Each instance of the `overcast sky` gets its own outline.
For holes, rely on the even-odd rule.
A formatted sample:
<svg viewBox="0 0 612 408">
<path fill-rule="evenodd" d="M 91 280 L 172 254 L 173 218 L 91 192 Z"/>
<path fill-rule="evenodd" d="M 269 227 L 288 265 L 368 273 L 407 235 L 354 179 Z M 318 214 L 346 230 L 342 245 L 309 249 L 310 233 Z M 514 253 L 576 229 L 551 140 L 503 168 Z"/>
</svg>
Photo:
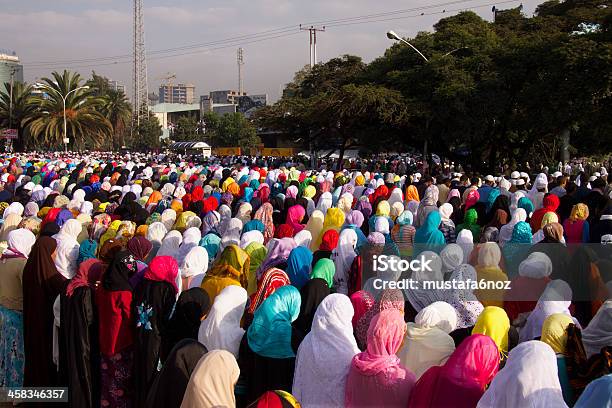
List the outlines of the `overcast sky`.
<svg viewBox="0 0 612 408">
<path fill-rule="evenodd" d="M 296 29 L 300 23 L 335 20 L 447 3 L 446 5 L 415 11 L 382 16 L 377 18 L 386 20 L 354 24 L 332 27 L 318 35 L 318 58 L 320 62 L 346 53 L 362 56 L 365 61 L 370 61 L 383 53 L 390 44 L 384 33 L 390 28 L 403 36 L 413 36 L 419 31 L 430 30 L 435 22 L 445 15 L 456 14 L 458 9 L 470 8 L 488 20 L 492 19 L 491 7 L 493 0 L 460 1 L 444 0 L 377 1 L 367 0 L 164 0 L 144 0 L 146 41 L 147 52 L 184 46 L 221 41 L 244 35 L 246 39 L 230 43 L 217 43 L 216 48 L 223 46 L 228 48 L 189 50 L 192 54 L 161 59 L 150 56 L 148 62 L 148 85 L 150 91 L 156 91 L 165 72 L 177 73 L 177 82 L 195 83 L 196 95 L 205 94 L 212 90 L 237 88 L 236 48 L 243 45 L 245 57 L 245 89 L 250 93 L 267 93 L 273 101 L 278 97 L 282 86 L 293 78 L 294 73 L 309 62 L 308 32 L 300 32 Z M 73 69 L 88 77 L 91 70 L 126 84 L 130 95 L 132 78 L 130 58 L 116 58 L 97 62 L 81 62 L 88 58 L 121 56 L 132 53 L 132 0 L 0 0 L 0 48 L 16 50 L 24 65 L 25 78 L 28 82 L 47 75 L 54 69 Z M 291 32 L 273 32 L 257 37 L 247 37 L 252 34 L 289 26 L 295 29 Z M 539 0 L 525 0 L 524 13 L 531 16 Z M 518 6 L 522 2 L 502 0 L 498 5 L 500 9 Z M 272 36 L 280 37 L 254 43 L 249 41 L 265 39 Z M 79 60 L 75 63 L 56 63 L 64 60 Z"/>
</svg>

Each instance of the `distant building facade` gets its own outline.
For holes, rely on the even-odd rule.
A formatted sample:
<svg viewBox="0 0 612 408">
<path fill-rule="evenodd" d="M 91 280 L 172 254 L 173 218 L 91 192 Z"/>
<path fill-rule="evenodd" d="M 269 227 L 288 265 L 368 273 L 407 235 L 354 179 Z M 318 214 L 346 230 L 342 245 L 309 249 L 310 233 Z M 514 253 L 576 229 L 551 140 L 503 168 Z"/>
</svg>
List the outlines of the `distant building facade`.
<svg viewBox="0 0 612 408">
<path fill-rule="evenodd" d="M 159 103 L 174 103 L 191 104 L 195 103 L 195 86 L 191 84 L 180 84 L 176 85 L 170 84 L 164 84 L 159 87 Z"/>
<path fill-rule="evenodd" d="M 261 94 L 259 95 L 253 95 L 241 96 L 238 100 L 238 107 L 237 111 L 242 113 L 248 118 L 257 110 L 268 105 L 268 94 Z"/>
<path fill-rule="evenodd" d="M 109 88 L 115 91 L 120 91 L 124 93 L 125 94 L 126 93 L 126 89 L 125 85 L 120 83 L 119 81 L 113 80 L 109 80 Z"/>
<path fill-rule="evenodd" d="M 24 82 L 23 68 L 17 55 L 14 51 L 0 49 L 0 84 L 11 81 L 11 75 L 14 82 Z"/>
<path fill-rule="evenodd" d="M 247 94 L 246 92 L 240 93 L 239 91 L 231 90 L 221 90 L 215 91 L 210 92 L 209 96 L 213 104 L 238 104 L 238 99 L 242 96 L 246 96 Z"/>
</svg>

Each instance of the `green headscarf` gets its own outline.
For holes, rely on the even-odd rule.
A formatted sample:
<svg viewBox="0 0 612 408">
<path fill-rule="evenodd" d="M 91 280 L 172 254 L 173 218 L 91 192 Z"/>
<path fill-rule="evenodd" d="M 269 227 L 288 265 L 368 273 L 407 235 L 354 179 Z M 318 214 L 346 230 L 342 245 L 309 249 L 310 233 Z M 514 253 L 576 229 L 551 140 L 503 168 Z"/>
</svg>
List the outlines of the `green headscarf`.
<svg viewBox="0 0 612 408">
<path fill-rule="evenodd" d="M 330 288 L 332 287 L 333 283 L 333 278 L 335 274 L 335 265 L 333 261 L 327 258 L 323 258 L 318 260 L 314 267 L 310 277 L 311 279 L 318 278 L 324 279 L 327 283 Z"/>
</svg>

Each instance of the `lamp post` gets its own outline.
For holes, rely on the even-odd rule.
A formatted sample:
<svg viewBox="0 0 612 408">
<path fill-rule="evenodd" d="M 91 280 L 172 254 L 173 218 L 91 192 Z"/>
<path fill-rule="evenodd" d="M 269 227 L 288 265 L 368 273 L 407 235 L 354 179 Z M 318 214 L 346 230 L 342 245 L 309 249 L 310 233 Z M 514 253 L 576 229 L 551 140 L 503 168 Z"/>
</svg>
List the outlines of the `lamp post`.
<svg viewBox="0 0 612 408">
<path fill-rule="evenodd" d="M 69 92 L 64 95 L 59 94 L 62 99 L 63 103 L 63 127 L 64 131 L 63 135 L 64 135 L 63 141 L 65 148 L 65 153 L 67 153 L 67 148 L 69 141 L 69 139 L 67 135 L 67 129 L 66 106 L 66 102 L 67 98 L 70 94 L 83 89 L 89 89 L 89 86 L 85 85 L 85 86 L 78 87 Z M 43 87 L 49 89 L 54 90 L 47 85 Z"/>
</svg>

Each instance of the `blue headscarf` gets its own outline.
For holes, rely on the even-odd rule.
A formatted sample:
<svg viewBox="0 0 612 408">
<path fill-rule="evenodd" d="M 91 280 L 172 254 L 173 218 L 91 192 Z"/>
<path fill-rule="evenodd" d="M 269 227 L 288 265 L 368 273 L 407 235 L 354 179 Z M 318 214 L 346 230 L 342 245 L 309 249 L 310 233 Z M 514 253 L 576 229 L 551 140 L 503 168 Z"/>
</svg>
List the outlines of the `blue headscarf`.
<svg viewBox="0 0 612 408">
<path fill-rule="evenodd" d="M 265 230 L 265 226 L 262 221 L 255 219 L 246 223 L 243 228 L 242 233 L 243 233 L 255 230 L 259 231 L 263 234 Z"/>
<path fill-rule="evenodd" d="M 489 192 L 486 204 L 486 211 L 489 212 L 493 206 L 495 201 L 500 195 L 501 193 L 499 189 L 495 188 L 494 188 Z"/>
<path fill-rule="evenodd" d="M 299 314 L 301 303 L 301 297 L 299 291 L 293 286 L 288 285 L 278 288 L 274 293 L 267 298 L 255 312 L 253 321 L 247 332 L 247 336 L 248 344 L 252 351 L 264 357 L 280 359 L 287 358 L 291 358 L 296 357 L 291 345 L 292 329 L 291 323 L 296 320 Z"/>
<path fill-rule="evenodd" d="M 526 197 L 521 197 L 518 202 L 517 204 L 518 208 L 523 208 L 526 212 L 528 216 L 534 212 L 534 206 L 530 199 Z"/>
<path fill-rule="evenodd" d="M 60 227 L 62 227 L 64 223 L 70 219 L 74 218 L 72 213 L 68 210 L 64 209 L 59 212 L 59 213 L 55 221 L 56 224 Z"/>
<path fill-rule="evenodd" d="M 310 278 L 311 266 L 313 258 L 312 252 L 307 247 L 299 246 L 292 249 L 288 258 L 286 272 L 290 280 L 292 285 L 299 289 L 300 289 L 307 283 Z"/>
<path fill-rule="evenodd" d="M 245 187 L 244 190 L 244 201 L 248 203 L 250 203 L 251 199 L 253 198 L 254 190 L 250 187 Z"/>
<path fill-rule="evenodd" d="M 200 246 L 207 250 L 209 261 L 209 265 L 212 264 L 219 250 L 221 239 L 219 236 L 213 233 L 210 233 L 201 238 L 199 245 Z"/>
<path fill-rule="evenodd" d="M 612 407 L 612 373 L 601 377 L 589 383 L 580 397 L 574 406 L 576 408 L 605 407 Z"/>
<path fill-rule="evenodd" d="M 532 244 L 532 233 L 531 226 L 527 222 L 521 221 L 514 225 L 512 236 L 509 243 L 528 244 Z"/>
<path fill-rule="evenodd" d="M 431 211 L 427 216 L 425 222 L 421 227 L 417 229 L 414 242 L 417 244 L 440 245 L 445 245 L 445 239 L 443 233 L 438 229 L 441 221 L 441 217 L 438 211 Z"/>
<path fill-rule="evenodd" d="M 79 250 L 79 254 L 77 260 L 77 264 L 79 265 L 83 262 L 88 259 L 96 258 L 96 251 L 98 245 L 96 241 L 91 239 L 87 239 L 80 244 Z"/>
</svg>

